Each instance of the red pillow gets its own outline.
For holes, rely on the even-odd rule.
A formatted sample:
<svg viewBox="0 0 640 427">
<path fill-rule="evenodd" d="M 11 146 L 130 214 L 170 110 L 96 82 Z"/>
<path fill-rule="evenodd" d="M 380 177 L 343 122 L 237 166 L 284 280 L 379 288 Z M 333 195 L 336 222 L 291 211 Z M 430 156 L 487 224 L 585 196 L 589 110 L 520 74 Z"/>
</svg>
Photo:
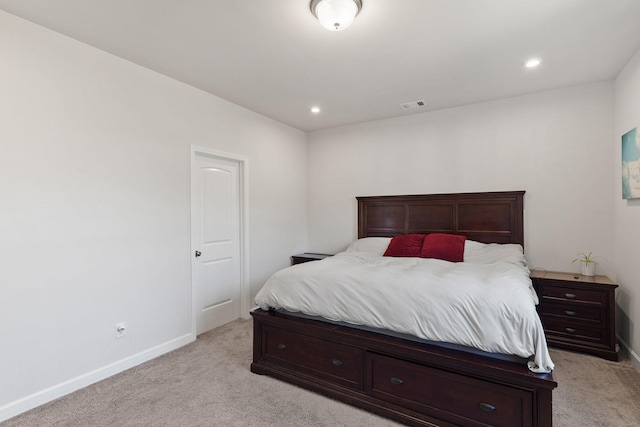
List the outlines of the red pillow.
<svg viewBox="0 0 640 427">
<path fill-rule="evenodd" d="M 462 262 L 464 259 L 464 250 L 466 238 L 465 236 L 435 233 L 426 235 L 423 241 L 420 257 L 425 258 L 435 258 L 452 262 Z"/>
<path fill-rule="evenodd" d="M 393 237 L 386 250 L 383 256 L 402 257 L 419 257 L 423 246 L 424 234 L 407 234 Z"/>
</svg>

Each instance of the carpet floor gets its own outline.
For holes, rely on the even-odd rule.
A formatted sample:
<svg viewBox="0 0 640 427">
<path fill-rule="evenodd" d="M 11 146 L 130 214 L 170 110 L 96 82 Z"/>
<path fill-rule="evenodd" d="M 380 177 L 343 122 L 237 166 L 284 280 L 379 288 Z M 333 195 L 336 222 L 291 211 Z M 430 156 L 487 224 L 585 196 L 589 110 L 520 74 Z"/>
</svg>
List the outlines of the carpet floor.
<svg viewBox="0 0 640 427">
<path fill-rule="evenodd" d="M 249 371 L 252 355 L 252 324 L 250 320 L 238 320 L 199 336 L 196 342 L 15 417 L 0 424 L 1 427 L 90 426 L 229 426 L 334 427 L 338 426 L 391 427 L 399 424 L 336 401 L 265 376 L 255 375 Z M 558 427 L 636 427 L 640 425 L 640 375 L 626 358 L 617 363 L 582 354 L 552 350 L 551 355 L 556 365 L 553 378 L 560 384 L 553 394 L 553 426 Z"/>
</svg>

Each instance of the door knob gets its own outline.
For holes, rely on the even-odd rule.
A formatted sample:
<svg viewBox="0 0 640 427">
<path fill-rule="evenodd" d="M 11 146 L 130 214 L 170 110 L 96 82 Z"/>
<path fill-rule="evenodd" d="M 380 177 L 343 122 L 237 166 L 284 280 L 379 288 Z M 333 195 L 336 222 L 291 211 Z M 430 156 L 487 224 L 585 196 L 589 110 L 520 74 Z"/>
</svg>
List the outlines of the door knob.
<svg viewBox="0 0 640 427">
<path fill-rule="evenodd" d="M 199 257 L 201 256 L 201 252 L 196 250 L 195 253 L 195 257 Z"/>
</svg>

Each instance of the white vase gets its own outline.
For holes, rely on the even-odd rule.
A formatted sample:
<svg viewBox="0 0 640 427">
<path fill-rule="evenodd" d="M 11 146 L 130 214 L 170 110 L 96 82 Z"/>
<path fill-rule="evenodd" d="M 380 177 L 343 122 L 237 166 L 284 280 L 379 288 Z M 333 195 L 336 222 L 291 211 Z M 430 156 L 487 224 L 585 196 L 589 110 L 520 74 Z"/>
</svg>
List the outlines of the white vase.
<svg viewBox="0 0 640 427">
<path fill-rule="evenodd" d="M 581 262 L 581 265 L 582 275 L 587 276 L 594 276 L 595 274 L 596 263 L 592 262 L 589 263 Z"/>
</svg>

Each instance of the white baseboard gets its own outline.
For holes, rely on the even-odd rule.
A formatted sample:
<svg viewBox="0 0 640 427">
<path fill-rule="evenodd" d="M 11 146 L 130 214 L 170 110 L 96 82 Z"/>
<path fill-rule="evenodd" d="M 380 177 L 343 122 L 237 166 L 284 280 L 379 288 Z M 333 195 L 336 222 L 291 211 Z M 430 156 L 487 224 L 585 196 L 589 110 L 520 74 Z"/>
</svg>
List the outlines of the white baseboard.
<svg viewBox="0 0 640 427">
<path fill-rule="evenodd" d="M 618 336 L 617 337 L 618 341 L 623 348 L 624 346 L 624 351 L 628 354 L 632 364 L 637 371 L 640 372 L 640 355 L 634 352 L 632 348 L 623 340 Z"/>
<path fill-rule="evenodd" d="M 7 404 L 0 408 L 0 422 L 7 420 L 24 412 L 73 392 L 126 370 L 195 341 L 196 336 L 190 333 L 144 351 L 69 380 Z"/>
</svg>

